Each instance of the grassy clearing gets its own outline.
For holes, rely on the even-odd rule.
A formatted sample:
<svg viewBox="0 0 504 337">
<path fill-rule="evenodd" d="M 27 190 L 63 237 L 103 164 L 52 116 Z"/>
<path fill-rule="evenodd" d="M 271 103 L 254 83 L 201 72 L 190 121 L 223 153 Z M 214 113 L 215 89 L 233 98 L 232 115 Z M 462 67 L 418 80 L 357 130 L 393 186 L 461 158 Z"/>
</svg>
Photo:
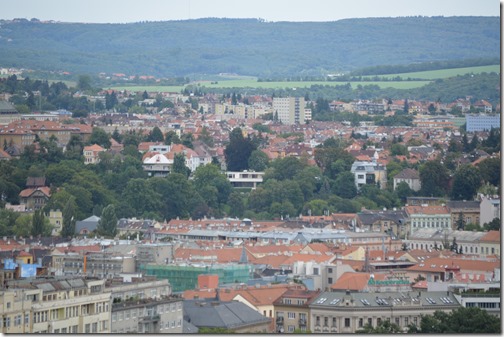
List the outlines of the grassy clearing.
<svg viewBox="0 0 504 337">
<path fill-rule="evenodd" d="M 279 89 L 305 88 L 314 85 L 340 86 L 349 83 L 349 82 L 305 81 L 307 82 L 260 82 L 249 80 L 222 80 L 217 82 L 203 81 L 192 83 L 207 88 L 248 88 L 252 89 L 256 88 Z M 364 81 L 360 82 L 350 82 L 350 84 L 354 89 L 360 85 L 364 86 L 369 85 L 377 85 L 381 88 L 386 88 L 390 87 L 400 89 L 418 88 L 429 83 L 429 81 L 390 81 L 386 82 L 374 81 Z M 184 86 L 116 86 L 109 89 L 120 90 L 126 90 L 136 92 L 140 91 L 157 92 L 181 92 L 184 88 Z"/>
<path fill-rule="evenodd" d="M 490 65 L 488 66 L 468 67 L 464 68 L 460 68 L 446 69 L 427 71 L 396 74 L 378 75 L 378 77 L 389 78 L 394 78 L 398 76 L 404 79 L 411 78 L 415 78 L 429 80 L 439 79 L 451 77 L 472 73 L 476 74 L 485 72 L 488 73 L 493 72 L 500 73 L 500 65 Z M 370 79 L 375 76 L 369 76 Z"/>
</svg>

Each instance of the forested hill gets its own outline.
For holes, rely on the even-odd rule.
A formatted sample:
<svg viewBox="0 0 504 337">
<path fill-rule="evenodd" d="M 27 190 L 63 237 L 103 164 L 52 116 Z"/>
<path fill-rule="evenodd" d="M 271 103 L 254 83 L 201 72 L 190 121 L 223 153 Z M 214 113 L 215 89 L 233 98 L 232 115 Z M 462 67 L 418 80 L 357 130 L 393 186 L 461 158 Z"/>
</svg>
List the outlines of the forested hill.
<svg viewBox="0 0 504 337">
<path fill-rule="evenodd" d="M 314 75 L 333 73 L 378 65 L 397 65 L 432 61 L 500 57 L 500 17 L 403 17 L 399 18 L 382 18 L 348 19 L 331 22 L 267 22 L 255 19 L 209 19 L 121 24 L 44 23 L 34 20 L 0 21 L 0 67 L 21 67 L 44 70 L 60 70 L 76 73 L 120 73 L 166 77 L 200 74 L 232 73 L 265 77 L 271 76 Z"/>
</svg>

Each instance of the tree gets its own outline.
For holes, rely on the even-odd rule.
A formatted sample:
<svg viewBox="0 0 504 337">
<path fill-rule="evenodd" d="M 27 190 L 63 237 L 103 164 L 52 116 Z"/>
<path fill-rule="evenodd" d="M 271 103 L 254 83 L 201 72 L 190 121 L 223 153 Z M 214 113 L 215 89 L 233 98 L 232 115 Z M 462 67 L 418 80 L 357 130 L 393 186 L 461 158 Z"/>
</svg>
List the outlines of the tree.
<svg viewBox="0 0 504 337">
<path fill-rule="evenodd" d="M 77 89 L 84 91 L 91 90 L 92 88 L 91 81 L 91 77 L 88 75 L 80 75 L 78 78 Z"/>
<path fill-rule="evenodd" d="M 382 321 L 374 328 L 371 324 L 367 323 L 363 328 L 364 329 L 357 330 L 356 333 L 382 334 L 402 333 L 403 332 L 401 328 L 396 324 L 392 323 L 388 320 L 384 320 L 386 321 Z"/>
<path fill-rule="evenodd" d="M 335 194 L 343 198 L 350 199 L 354 198 L 357 194 L 357 188 L 355 184 L 355 178 L 353 173 L 346 171 L 348 172 L 343 172 L 338 175 L 335 181 L 334 187 L 333 189 Z"/>
<path fill-rule="evenodd" d="M 224 151 L 228 171 L 242 171 L 248 169 L 248 161 L 252 153 L 256 148 L 249 138 L 244 138 L 242 132 L 241 128 L 234 128 L 231 132 L 229 136 L 230 143 L 226 147 Z"/>
<path fill-rule="evenodd" d="M 449 175 L 446 169 L 439 161 L 435 160 L 436 161 L 428 161 L 420 167 L 420 173 L 421 189 L 419 194 L 422 196 L 444 196 L 448 187 L 447 183 L 449 180 Z"/>
<path fill-rule="evenodd" d="M 464 216 L 462 212 L 459 212 L 457 221 L 456 222 L 456 228 L 459 230 L 464 230 L 465 224 Z"/>
<path fill-rule="evenodd" d="M 412 196 L 414 192 L 405 181 L 403 181 L 399 183 L 396 188 L 396 193 L 399 198 L 404 202 L 407 200 L 407 197 Z"/>
<path fill-rule="evenodd" d="M 475 167 L 469 164 L 458 167 L 453 179 L 453 183 L 451 191 L 451 196 L 453 200 L 472 200 L 478 189 L 482 184 L 481 176 L 479 170 Z"/>
<path fill-rule="evenodd" d="M 176 153 L 174 156 L 172 169 L 171 173 L 179 173 L 185 175 L 183 176 L 189 177 L 191 170 L 186 166 L 185 161 L 185 157 L 183 153 Z"/>
<path fill-rule="evenodd" d="M 75 234 L 75 218 L 74 216 L 76 208 L 75 197 L 71 196 L 67 201 L 63 209 L 62 214 L 63 219 L 62 222 L 62 229 L 60 233 L 61 237 L 73 237 Z"/>
<path fill-rule="evenodd" d="M 213 147 L 214 145 L 214 140 L 206 126 L 203 126 L 203 127 L 199 136 L 198 139 L 199 140 L 205 144 L 210 147 Z"/>
<path fill-rule="evenodd" d="M 484 310 L 477 307 L 460 307 L 449 313 L 447 313 L 438 310 L 432 315 L 422 315 L 420 326 L 420 331 L 422 334 L 426 333 L 449 334 L 461 334 L 465 333 L 482 334 L 492 333 L 496 334 L 501 332 L 501 328 L 500 319 Z"/>
<path fill-rule="evenodd" d="M 229 215 L 235 217 L 242 217 L 245 211 L 245 197 L 240 192 L 236 191 L 232 191 L 229 196 L 227 203 L 229 206 L 230 212 L 229 210 Z"/>
<path fill-rule="evenodd" d="M 263 171 L 267 168 L 269 163 L 269 159 L 267 155 L 262 151 L 258 149 L 253 151 L 252 151 L 250 156 L 248 160 L 248 165 L 249 169 L 259 172 Z"/>
<path fill-rule="evenodd" d="M 155 126 L 151 131 L 148 136 L 147 139 L 149 142 L 162 142 L 164 141 L 164 137 L 162 131 L 158 128 L 160 127 Z"/>
<path fill-rule="evenodd" d="M 32 220 L 32 225 L 31 234 L 34 236 L 40 236 L 44 234 L 44 215 L 41 210 L 36 210 L 33 215 Z"/>
<path fill-rule="evenodd" d="M 117 233 L 117 224 L 118 220 L 115 211 L 115 207 L 112 203 L 103 209 L 98 225 L 97 230 L 98 234 L 103 235 L 109 237 L 115 237 Z"/>
<path fill-rule="evenodd" d="M 102 129 L 97 127 L 94 127 L 91 134 L 88 144 L 97 144 L 105 148 L 110 148 L 111 145 L 109 137 L 105 130 Z"/>
<path fill-rule="evenodd" d="M 499 157 L 495 158 L 487 158 L 482 161 L 476 165 L 480 172 L 481 176 L 484 181 L 489 183 L 496 187 L 499 186 L 501 178 L 501 161 Z"/>
</svg>

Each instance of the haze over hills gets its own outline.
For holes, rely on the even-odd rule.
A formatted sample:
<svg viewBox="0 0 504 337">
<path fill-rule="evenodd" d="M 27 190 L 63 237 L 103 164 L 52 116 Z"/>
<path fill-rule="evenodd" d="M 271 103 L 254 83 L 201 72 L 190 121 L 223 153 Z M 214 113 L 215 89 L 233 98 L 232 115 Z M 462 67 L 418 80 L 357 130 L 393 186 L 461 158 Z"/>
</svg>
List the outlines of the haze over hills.
<svg viewBox="0 0 504 337">
<path fill-rule="evenodd" d="M 0 21 L 0 67 L 21 67 L 44 70 L 61 70 L 76 73 L 124 73 L 132 75 L 152 75 L 160 77 L 185 76 L 195 74 L 233 73 L 263 77 L 322 75 L 378 65 L 406 64 L 434 61 L 500 57 L 500 17 L 403 17 L 389 18 L 347 19 L 333 22 L 267 22 L 256 19 L 209 19 L 121 24 L 45 23 L 34 20 Z"/>
</svg>

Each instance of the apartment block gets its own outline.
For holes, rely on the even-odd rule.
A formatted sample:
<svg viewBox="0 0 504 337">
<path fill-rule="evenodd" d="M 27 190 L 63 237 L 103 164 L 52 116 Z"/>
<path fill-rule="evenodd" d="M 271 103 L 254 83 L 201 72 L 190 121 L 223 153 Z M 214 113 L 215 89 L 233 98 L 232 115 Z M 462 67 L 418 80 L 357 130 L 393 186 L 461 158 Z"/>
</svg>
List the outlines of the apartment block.
<svg viewBox="0 0 504 337">
<path fill-rule="evenodd" d="M 288 97 L 284 98 L 274 97 L 273 100 L 273 112 L 274 116 L 278 114 L 278 119 L 284 124 L 290 125 L 295 124 L 302 124 L 306 121 L 305 115 L 305 111 L 306 105 L 305 101 L 303 97 Z"/>
</svg>

